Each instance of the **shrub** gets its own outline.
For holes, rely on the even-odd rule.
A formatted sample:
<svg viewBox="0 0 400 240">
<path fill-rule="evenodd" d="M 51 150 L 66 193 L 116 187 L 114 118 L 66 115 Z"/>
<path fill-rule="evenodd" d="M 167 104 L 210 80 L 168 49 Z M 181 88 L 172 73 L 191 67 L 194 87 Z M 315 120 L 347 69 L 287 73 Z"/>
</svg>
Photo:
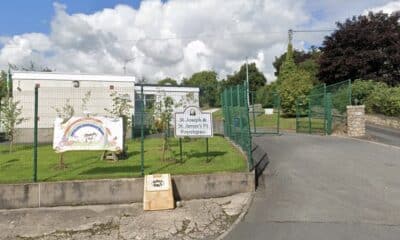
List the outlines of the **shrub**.
<svg viewBox="0 0 400 240">
<path fill-rule="evenodd" d="M 377 89 L 380 88 L 384 88 L 388 86 L 386 84 L 381 82 L 377 82 L 373 80 L 363 80 L 357 79 L 359 80 L 355 80 L 352 84 L 352 104 L 361 104 L 359 105 L 365 104 L 366 99 Z"/>
<path fill-rule="evenodd" d="M 255 102 L 261 104 L 263 108 L 272 108 L 274 105 L 274 97 L 276 93 L 276 82 L 274 82 L 272 83 L 259 88 L 256 92 L 256 97 Z"/>
<path fill-rule="evenodd" d="M 365 102 L 366 106 L 368 112 L 373 112 L 383 114 L 389 116 L 393 116 L 400 117 L 400 87 L 393 87 L 391 88 L 386 86 L 384 87 L 379 87 L 375 88 L 373 92 L 368 96 Z"/>
</svg>

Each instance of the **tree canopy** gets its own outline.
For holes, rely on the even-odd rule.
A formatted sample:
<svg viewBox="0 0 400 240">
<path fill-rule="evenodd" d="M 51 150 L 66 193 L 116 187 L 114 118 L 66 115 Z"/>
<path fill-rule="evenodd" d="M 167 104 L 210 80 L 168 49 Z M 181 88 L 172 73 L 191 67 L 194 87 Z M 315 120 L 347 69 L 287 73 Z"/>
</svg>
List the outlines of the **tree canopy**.
<svg viewBox="0 0 400 240">
<path fill-rule="evenodd" d="M 260 87 L 264 86 L 266 84 L 267 80 L 262 72 L 259 71 L 255 63 L 249 63 L 248 66 L 249 81 L 250 89 L 251 91 L 255 91 Z M 223 83 L 228 86 L 229 86 L 241 84 L 246 80 L 246 64 L 243 64 L 238 72 L 236 72 L 232 75 L 227 75 L 227 80 Z"/>
<path fill-rule="evenodd" d="M 159 83 L 156 84 L 161 85 L 167 85 L 176 86 L 178 85 L 177 81 L 171 78 L 166 78 L 164 79 L 163 79 L 157 82 Z"/>
<path fill-rule="evenodd" d="M 338 82 L 349 79 L 372 79 L 386 83 L 392 86 L 400 84 L 400 12 L 389 15 L 381 12 L 377 13 L 370 12 L 368 15 L 362 15 L 348 19 L 343 23 L 337 23 L 337 30 L 330 35 L 326 37 L 321 48 L 322 53 L 319 61 L 320 67 L 318 75 L 321 81 L 329 84 Z"/>
<path fill-rule="evenodd" d="M 286 57 L 284 62 L 282 63 L 280 71 L 277 82 L 278 86 L 277 86 L 281 99 L 281 106 L 283 111 L 285 115 L 292 116 L 296 115 L 296 100 L 302 101 L 300 102 L 305 104 L 306 96 L 312 87 L 312 79 L 309 73 L 303 69 L 298 68 L 295 63 L 293 58 L 292 45 L 289 43 Z"/>
<path fill-rule="evenodd" d="M 2 71 L 1 70 L 0 77 L 0 99 L 6 96 L 7 94 L 7 76 L 6 72 Z"/>
<path fill-rule="evenodd" d="M 213 71 L 203 71 L 195 73 L 188 79 L 184 79 L 182 83 L 182 85 L 187 86 L 195 86 L 200 88 L 200 105 L 203 106 L 207 106 L 214 107 L 219 105 L 219 83 L 217 80 L 217 73 Z"/>
</svg>

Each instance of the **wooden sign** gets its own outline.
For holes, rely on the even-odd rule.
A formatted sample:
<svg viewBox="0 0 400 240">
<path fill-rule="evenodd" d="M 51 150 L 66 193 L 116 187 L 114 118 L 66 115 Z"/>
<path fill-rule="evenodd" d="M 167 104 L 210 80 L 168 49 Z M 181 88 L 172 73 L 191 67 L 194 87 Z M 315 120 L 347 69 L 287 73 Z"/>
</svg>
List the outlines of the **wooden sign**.
<svg viewBox="0 0 400 240">
<path fill-rule="evenodd" d="M 154 175 L 146 175 L 144 181 L 144 187 L 143 210 L 159 210 L 174 209 L 174 200 L 173 195 L 171 178 L 170 174 L 156 174 Z"/>
</svg>

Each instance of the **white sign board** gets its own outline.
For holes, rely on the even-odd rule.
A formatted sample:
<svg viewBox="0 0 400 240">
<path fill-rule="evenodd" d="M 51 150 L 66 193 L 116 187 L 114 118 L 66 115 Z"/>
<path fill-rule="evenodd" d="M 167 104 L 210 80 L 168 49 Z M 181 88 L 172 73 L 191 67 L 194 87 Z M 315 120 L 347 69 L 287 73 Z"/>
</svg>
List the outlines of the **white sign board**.
<svg viewBox="0 0 400 240">
<path fill-rule="evenodd" d="M 157 175 L 147 175 L 145 176 L 146 186 L 146 191 L 151 191 L 149 192 L 156 191 L 165 191 L 170 189 L 170 175 L 168 174 L 161 174 Z"/>
<path fill-rule="evenodd" d="M 207 113 L 201 112 L 198 107 L 191 106 L 186 108 L 183 112 L 175 114 L 175 137 L 213 137 L 213 130 L 212 117 L 211 113 Z"/>
<path fill-rule="evenodd" d="M 123 149 L 123 123 L 122 118 L 92 117 L 72 117 L 65 124 L 61 118 L 56 118 L 54 125 L 53 149 L 57 152 L 62 152 L 78 150 L 97 150 L 120 151 Z"/>
</svg>

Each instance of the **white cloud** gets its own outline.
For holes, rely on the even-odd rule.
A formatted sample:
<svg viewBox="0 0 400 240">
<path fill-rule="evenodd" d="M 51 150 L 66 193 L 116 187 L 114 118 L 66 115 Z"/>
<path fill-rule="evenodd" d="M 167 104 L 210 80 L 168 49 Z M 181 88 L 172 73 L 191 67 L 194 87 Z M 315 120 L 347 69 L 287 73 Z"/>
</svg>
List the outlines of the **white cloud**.
<svg viewBox="0 0 400 240">
<path fill-rule="evenodd" d="M 152 0 L 142 2 L 138 10 L 125 5 L 118 5 L 110 9 L 104 9 L 92 14 L 67 14 L 67 6 L 55 3 L 55 15 L 52 20 L 50 34 L 30 33 L 0 39 L 3 44 L 0 54 L 0 66 L 4 67 L 9 63 L 25 65 L 31 61 L 61 71 L 108 73 L 122 74 L 124 59 L 135 58 L 132 62 L 127 63 L 127 73 L 142 76 L 152 80 L 168 76 L 177 78 L 187 76 L 197 71 L 211 69 L 217 71 L 221 77 L 234 71 L 243 63 L 246 57 L 256 62 L 259 67 L 269 78 L 273 76 L 272 64 L 274 56 L 283 52 L 287 41 L 286 30 L 306 23 L 310 18 L 304 10 L 303 1 L 289 0 L 276 1 L 270 0 L 243 0 L 221 1 L 209 0 L 195 1 L 171 0 L 165 3 Z"/>
<path fill-rule="evenodd" d="M 386 3 L 386 4 L 371 8 L 368 9 L 364 11 L 364 14 L 366 14 L 370 11 L 374 12 L 378 12 L 382 11 L 382 12 L 390 14 L 397 11 L 400 11 L 400 1 L 398 0 L 397 1 L 393 1 Z"/>
</svg>

